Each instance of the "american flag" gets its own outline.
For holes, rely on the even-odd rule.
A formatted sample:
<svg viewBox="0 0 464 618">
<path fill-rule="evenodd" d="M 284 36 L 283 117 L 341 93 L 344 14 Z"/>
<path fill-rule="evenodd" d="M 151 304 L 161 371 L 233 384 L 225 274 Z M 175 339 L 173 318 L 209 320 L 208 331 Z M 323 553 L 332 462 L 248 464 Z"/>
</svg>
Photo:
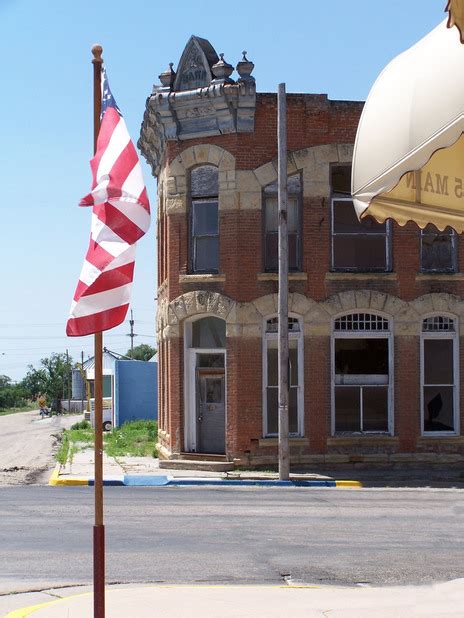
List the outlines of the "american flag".
<svg viewBox="0 0 464 618">
<path fill-rule="evenodd" d="M 89 247 L 84 262 L 72 303 L 66 330 L 68 336 L 82 336 L 110 329 L 124 321 L 129 305 L 135 262 L 135 244 L 148 230 L 150 222 L 150 208 L 139 160 L 123 119 L 110 90 L 105 71 L 102 67 L 102 113 L 96 153 L 91 162 L 93 180 L 91 193 L 81 200 L 80 205 L 93 207 Z"/>
</svg>

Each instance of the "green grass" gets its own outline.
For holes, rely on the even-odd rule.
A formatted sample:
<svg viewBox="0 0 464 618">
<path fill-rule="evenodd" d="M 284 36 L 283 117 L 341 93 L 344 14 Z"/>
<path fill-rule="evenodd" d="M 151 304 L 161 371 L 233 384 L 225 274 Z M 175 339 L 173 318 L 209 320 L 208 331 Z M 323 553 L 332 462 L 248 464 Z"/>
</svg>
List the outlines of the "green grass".
<svg viewBox="0 0 464 618">
<path fill-rule="evenodd" d="M 104 435 L 104 449 L 108 455 L 114 457 L 127 455 L 134 456 L 151 456 L 156 457 L 157 421 L 133 421 L 135 422 L 126 423 L 121 427 L 115 429 L 111 432 Z"/>
<path fill-rule="evenodd" d="M 157 421 L 135 421 L 126 424 L 109 432 L 103 434 L 104 450 L 109 456 L 115 457 L 128 455 L 133 456 L 149 456 L 156 457 Z M 69 430 L 64 430 L 61 436 L 61 444 L 54 458 L 63 466 L 68 460 L 72 461 L 74 454 L 80 450 L 92 447 L 94 440 L 94 434 L 93 430 L 88 422 L 84 421 L 74 424 Z"/>
<path fill-rule="evenodd" d="M 55 455 L 55 460 L 62 465 L 65 465 L 68 458 L 70 442 L 69 443 L 69 438 L 66 431 L 63 431 L 60 437 L 60 445 Z"/>
</svg>

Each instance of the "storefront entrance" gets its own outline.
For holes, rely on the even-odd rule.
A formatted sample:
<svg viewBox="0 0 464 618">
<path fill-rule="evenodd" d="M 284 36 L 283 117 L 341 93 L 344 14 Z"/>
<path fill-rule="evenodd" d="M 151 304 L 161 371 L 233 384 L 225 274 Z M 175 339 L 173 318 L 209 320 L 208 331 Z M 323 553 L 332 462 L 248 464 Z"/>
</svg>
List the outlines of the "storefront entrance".
<svg viewBox="0 0 464 618">
<path fill-rule="evenodd" d="M 197 451 L 203 453 L 225 454 L 225 377 L 224 368 L 208 369 L 198 367 L 197 372 L 196 386 L 197 394 L 196 418 L 197 422 L 196 430 L 197 438 Z M 219 357 L 224 355 L 214 355 Z"/>
<path fill-rule="evenodd" d="M 185 374 L 185 451 L 209 454 L 225 454 L 226 409 L 226 390 L 225 367 L 226 352 L 225 347 L 225 321 L 215 317 L 205 317 L 186 325 Z"/>
</svg>

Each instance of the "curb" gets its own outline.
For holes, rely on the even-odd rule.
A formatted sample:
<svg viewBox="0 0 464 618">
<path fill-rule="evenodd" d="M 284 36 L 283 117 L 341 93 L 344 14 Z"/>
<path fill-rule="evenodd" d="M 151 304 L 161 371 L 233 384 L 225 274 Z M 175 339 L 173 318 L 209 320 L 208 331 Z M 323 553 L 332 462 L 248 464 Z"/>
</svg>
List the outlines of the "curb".
<svg viewBox="0 0 464 618">
<path fill-rule="evenodd" d="M 82 486 L 89 485 L 89 479 L 81 477 L 72 477 L 60 478 L 59 473 L 61 468 L 61 464 L 57 464 L 54 469 L 52 473 L 48 482 L 49 486 L 76 486 L 80 485 Z"/>
<path fill-rule="evenodd" d="M 64 603 L 70 599 L 79 597 L 91 594 L 92 593 L 82 593 L 80 594 L 72 595 L 68 597 L 64 597 L 32 606 L 29 606 L 14 610 L 6 614 L 4 618 L 26 618 L 37 611 L 46 607 L 57 605 Z"/>
<path fill-rule="evenodd" d="M 45 608 L 63 604 L 73 599 L 80 597 L 88 596 L 94 594 L 91 592 L 85 592 L 64 597 L 31 606 L 27 606 L 19 609 L 13 610 L 4 616 L 4 618 L 27 618 L 37 611 Z M 230 589 L 230 586 L 221 584 L 203 585 L 199 585 L 195 586 L 190 584 L 171 585 L 167 584 L 155 586 L 142 586 L 147 588 L 166 589 L 190 588 L 217 589 Z M 321 589 L 323 586 L 313 585 L 265 585 L 251 586 L 253 587 L 266 588 L 276 588 L 288 590 L 293 589 Z M 118 589 L 123 592 L 129 590 L 136 590 L 132 587 Z M 105 588 L 105 593 L 109 592 L 108 588 Z"/>
<path fill-rule="evenodd" d="M 103 486 L 127 486 L 150 487 L 187 487 L 198 486 L 221 487 L 303 487 L 326 488 L 362 488 L 362 482 L 351 480 L 293 480 L 286 481 L 274 480 L 233 479 L 189 478 L 176 478 L 158 475 L 125 475 L 119 477 L 107 478 L 103 480 Z M 49 486 L 94 486 L 94 478 L 74 477 L 59 478 L 59 463 L 55 468 L 49 480 Z"/>
</svg>

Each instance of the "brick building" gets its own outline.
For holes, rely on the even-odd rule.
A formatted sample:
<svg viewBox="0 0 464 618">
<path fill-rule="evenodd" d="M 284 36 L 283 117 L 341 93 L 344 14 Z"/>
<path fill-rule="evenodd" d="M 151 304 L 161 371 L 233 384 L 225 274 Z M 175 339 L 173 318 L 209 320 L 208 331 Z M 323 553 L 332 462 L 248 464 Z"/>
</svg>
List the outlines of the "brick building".
<svg viewBox="0 0 464 618">
<path fill-rule="evenodd" d="M 359 223 L 352 207 L 350 186 L 352 149 L 363 102 L 333 101 L 321 94 L 291 94 L 287 95 L 290 271 L 289 286 L 291 462 L 318 464 L 422 462 L 459 464 L 463 460 L 464 440 L 460 436 L 460 333 L 464 319 L 464 254 L 453 231 L 420 230 L 414 225 Z M 148 99 L 139 144 L 158 181 L 158 252 L 159 456 L 174 459 L 186 453 L 218 454 L 243 465 L 265 465 L 277 461 L 277 192 L 276 94 L 256 93 L 253 65 L 245 56 L 234 69 L 203 39 L 192 37 L 186 46 L 175 74 L 171 64 Z"/>
</svg>

